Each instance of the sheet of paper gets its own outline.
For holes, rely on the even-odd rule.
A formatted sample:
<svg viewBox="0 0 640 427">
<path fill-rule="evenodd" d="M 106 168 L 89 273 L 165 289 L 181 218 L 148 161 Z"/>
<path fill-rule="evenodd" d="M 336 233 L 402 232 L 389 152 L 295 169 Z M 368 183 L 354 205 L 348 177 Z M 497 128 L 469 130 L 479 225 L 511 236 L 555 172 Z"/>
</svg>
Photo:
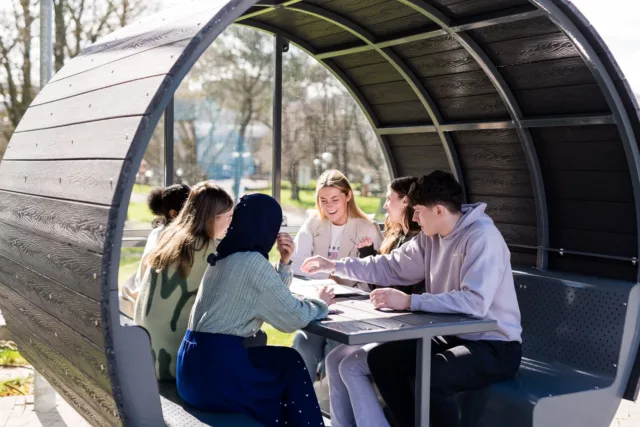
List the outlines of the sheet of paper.
<svg viewBox="0 0 640 427">
<path fill-rule="evenodd" d="M 358 288 L 353 288 L 337 284 L 336 282 L 330 279 L 324 279 L 320 280 L 294 277 L 291 287 L 291 291 L 296 294 L 306 297 L 315 297 L 317 288 L 323 286 L 331 286 L 334 290 L 336 296 L 341 297 L 358 295 L 363 296 L 367 296 L 369 293 Z"/>
</svg>

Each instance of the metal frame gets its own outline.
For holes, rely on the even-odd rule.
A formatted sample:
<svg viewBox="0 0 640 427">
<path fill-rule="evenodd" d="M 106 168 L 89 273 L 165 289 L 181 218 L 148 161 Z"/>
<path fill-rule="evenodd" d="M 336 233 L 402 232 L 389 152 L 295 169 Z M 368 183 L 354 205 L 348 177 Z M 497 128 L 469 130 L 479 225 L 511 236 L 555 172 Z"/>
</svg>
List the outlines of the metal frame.
<svg viewBox="0 0 640 427">
<path fill-rule="evenodd" d="M 174 97 L 172 97 L 164 112 L 164 162 L 165 176 L 164 178 L 165 186 L 169 186 L 173 184 L 174 166 L 174 116 L 175 106 Z"/>
<path fill-rule="evenodd" d="M 496 89 L 507 109 L 520 139 L 527 164 L 533 189 L 536 210 L 538 247 L 536 264 L 539 269 L 547 269 L 547 252 L 542 249 L 548 247 L 549 237 L 548 212 L 544 184 L 535 146 L 528 130 L 521 125 L 523 114 L 511 90 L 495 65 L 484 51 L 469 34 L 461 33 L 451 30 L 451 19 L 429 4 L 421 0 L 398 0 L 398 1 L 422 14 L 440 26 L 446 31 L 476 60 Z"/>
<path fill-rule="evenodd" d="M 379 128 L 380 124 L 371 107 L 357 87 L 345 73 L 329 60 L 318 60 L 318 62 L 327 68 L 341 83 L 350 94 L 356 102 L 374 130 Z M 236 24 L 253 28 L 274 35 L 278 34 L 295 45 L 309 55 L 315 58 L 316 53 L 314 48 L 304 41 L 278 28 L 262 22 L 247 19 L 240 22 L 236 22 Z M 392 179 L 396 178 L 398 174 L 397 166 L 391 152 L 390 146 L 387 139 L 383 136 L 376 133 L 377 138 L 385 159 L 386 164 Z"/>
<path fill-rule="evenodd" d="M 546 16 L 560 28 L 576 47 L 585 63 L 592 73 L 606 100 L 619 131 L 627 159 L 634 196 L 638 237 L 638 250 L 640 253 L 640 153 L 637 145 L 637 141 L 628 115 L 623 102 L 613 81 L 606 68 L 593 48 L 582 33 L 563 11 L 550 0 L 531 0 Z M 637 278 L 640 280 L 640 270 Z"/>
<path fill-rule="evenodd" d="M 287 43 L 280 34 L 276 34 L 274 38 L 274 45 L 273 62 L 274 70 L 272 118 L 273 133 L 272 150 L 272 195 L 279 203 L 281 196 L 282 160 L 282 94 L 283 52 Z"/>
<path fill-rule="evenodd" d="M 464 200 L 466 201 L 467 196 L 461 168 L 452 138 L 439 127 L 443 120 L 436 104 L 420 80 L 394 51 L 388 48 L 382 49 L 376 46 L 375 37 L 366 30 L 345 17 L 325 9 L 310 4 L 297 4 L 286 8 L 288 9 L 311 15 L 335 25 L 359 38 L 374 49 L 393 66 L 396 70 L 411 87 L 429 115 L 439 135 L 444 148 L 451 172 L 462 187 Z"/>
<path fill-rule="evenodd" d="M 277 9 L 281 8 L 301 2 L 303 0 L 291 0 L 275 5 L 253 5 L 263 7 L 263 10 L 258 11 L 242 15 L 235 21 L 236 23 L 261 15 L 272 12 Z"/>
</svg>

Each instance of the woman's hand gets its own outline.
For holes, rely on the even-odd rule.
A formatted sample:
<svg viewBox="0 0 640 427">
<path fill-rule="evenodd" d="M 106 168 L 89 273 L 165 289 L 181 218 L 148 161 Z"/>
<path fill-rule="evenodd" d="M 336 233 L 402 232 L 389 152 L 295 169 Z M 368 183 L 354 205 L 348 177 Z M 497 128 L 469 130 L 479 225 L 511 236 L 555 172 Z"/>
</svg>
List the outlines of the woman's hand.
<svg viewBox="0 0 640 427">
<path fill-rule="evenodd" d="M 411 296 L 404 293 L 404 292 L 391 288 L 377 288 L 370 295 L 370 300 L 375 308 L 388 308 L 396 310 L 409 310 L 411 305 Z"/>
<path fill-rule="evenodd" d="M 361 249 L 368 246 L 372 246 L 373 245 L 373 241 L 370 237 L 366 237 L 362 239 L 356 244 L 356 248 Z"/>
<path fill-rule="evenodd" d="M 322 300 L 323 301 L 329 306 L 335 303 L 335 295 L 334 290 L 332 287 L 328 286 L 322 286 L 317 289 L 316 294 L 317 298 Z"/>
<path fill-rule="evenodd" d="M 279 233 L 277 236 L 277 249 L 280 254 L 280 262 L 283 264 L 289 264 L 294 251 L 294 243 L 292 237 L 287 233 Z"/>
<path fill-rule="evenodd" d="M 332 273 L 335 268 L 335 261 L 319 256 L 314 256 L 306 259 L 303 263 L 301 267 L 301 271 L 308 274 L 323 273 Z"/>
</svg>

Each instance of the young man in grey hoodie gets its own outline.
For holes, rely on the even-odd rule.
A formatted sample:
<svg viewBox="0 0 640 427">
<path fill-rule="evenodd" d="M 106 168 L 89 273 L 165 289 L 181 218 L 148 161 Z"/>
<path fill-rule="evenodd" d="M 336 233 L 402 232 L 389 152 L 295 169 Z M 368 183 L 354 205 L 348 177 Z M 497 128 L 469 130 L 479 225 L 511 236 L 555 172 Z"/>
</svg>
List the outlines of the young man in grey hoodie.
<svg viewBox="0 0 640 427">
<path fill-rule="evenodd" d="M 436 338 L 432 343 L 431 396 L 431 426 L 436 427 L 459 427 L 460 421 L 455 396 L 458 392 L 480 388 L 492 383 L 512 378 L 518 370 L 521 357 L 521 334 L 520 315 L 510 263 L 510 253 L 502 236 L 489 216 L 484 213 L 487 204 L 462 205 L 462 188 L 448 172 L 436 171 L 419 179 L 412 187 L 408 197 L 415 211 L 414 220 L 421 225 L 422 234 L 388 255 L 363 258 L 348 258 L 337 261 L 316 257 L 307 259 L 301 268 L 310 272 L 328 272 L 340 277 L 384 286 L 409 285 L 425 280 L 426 293 L 419 295 L 407 295 L 395 289 L 377 289 L 369 296 L 375 307 L 438 313 L 458 313 L 496 320 L 498 329 L 488 332 Z M 417 341 L 401 341 L 382 344 L 369 352 L 368 361 L 371 373 L 389 410 L 393 423 L 402 427 L 414 425 L 414 402 L 412 384 L 415 379 Z"/>
</svg>

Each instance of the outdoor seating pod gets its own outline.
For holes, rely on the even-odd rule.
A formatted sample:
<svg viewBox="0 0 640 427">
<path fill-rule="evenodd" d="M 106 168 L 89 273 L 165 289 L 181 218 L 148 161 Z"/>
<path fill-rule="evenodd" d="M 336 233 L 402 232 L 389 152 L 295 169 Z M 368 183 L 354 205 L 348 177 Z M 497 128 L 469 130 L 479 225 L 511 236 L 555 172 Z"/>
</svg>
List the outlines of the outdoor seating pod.
<svg viewBox="0 0 640 427">
<path fill-rule="evenodd" d="M 607 426 L 622 398 L 636 400 L 638 388 L 638 230 L 640 194 L 639 117 L 632 92 L 606 46 L 583 16 L 566 0 L 363 0 L 219 1 L 189 1 L 113 33 L 88 48 L 62 68 L 36 98 L 13 135 L 0 168 L 0 308 L 21 352 L 79 412 L 95 425 L 255 425 L 251 419 L 198 413 L 182 406 L 170 385 L 156 383 L 148 334 L 138 326 L 121 326 L 118 308 L 118 265 L 129 196 L 150 136 L 182 79 L 215 38 L 232 22 L 268 32 L 299 46 L 329 69 L 353 96 L 373 127 L 392 176 L 421 175 L 436 169 L 450 170 L 463 186 L 467 202 L 484 201 L 510 246 L 524 328 L 524 361 L 516 380 L 461 396 L 467 425 L 503 426 Z"/>
</svg>

